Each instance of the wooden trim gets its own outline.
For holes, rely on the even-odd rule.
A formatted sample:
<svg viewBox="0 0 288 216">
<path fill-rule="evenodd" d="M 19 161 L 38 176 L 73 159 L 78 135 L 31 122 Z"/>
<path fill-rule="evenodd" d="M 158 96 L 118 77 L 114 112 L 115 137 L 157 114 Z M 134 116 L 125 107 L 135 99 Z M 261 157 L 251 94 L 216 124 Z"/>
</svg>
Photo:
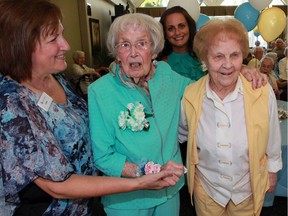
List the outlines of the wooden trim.
<svg viewBox="0 0 288 216">
<path fill-rule="evenodd" d="M 200 7 L 200 13 L 202 13 L 208 16 L 223 16 L 228 15 L 233 16 L 234 14 L 234 12 L 237 7 L 238 6 L 203 6 L 205 7 Z M 159 7 L 147 8 L 139 7 L 135 9 L 138 13 L 142 13 L 147 14 L 153 17 L 161 17 L 162 13 L 167 9 L 164 7 Z M 278 7 L 284 11 L 287 17 L 287 5 L 277 5 L 272 7 Z"/>
</svg>

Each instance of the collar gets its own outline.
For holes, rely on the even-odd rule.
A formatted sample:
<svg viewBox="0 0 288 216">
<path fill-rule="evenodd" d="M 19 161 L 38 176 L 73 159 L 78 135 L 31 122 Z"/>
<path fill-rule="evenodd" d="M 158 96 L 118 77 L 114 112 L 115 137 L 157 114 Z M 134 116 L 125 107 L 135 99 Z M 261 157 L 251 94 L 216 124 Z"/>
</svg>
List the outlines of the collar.
<svg viewBox="0 0 288 216">
<path fill-rule="evenodd" d="M 238 77 L 236 85 L 234 90 L 227 95 L 224 99 L 223 101 L 219 98 L 217 94 L 212 90 L 211 89 L 209 85 L 210 77 L 208 74 L 208 79 L 206 81 L 206 94 L 207 98 L 212 99 L 213 101 L 215 100 L 222 103 L 229 102 L 230 102 L 237 99 L 239 93 L 243 95 L 243 85 L 241 80 L 239 76 Z"/>
<path fill-rule="evenodd" d="M 114 62 L 111 63 L 109 67 L 109 70 L 113 77 L 115 77 L 119 78 L 120 82 L 124 85 L 130 88 L 135 88 L 137 84 L 133 82 L 133 81 L 131 78 L 127 77 L 125 73 L 122 71 L 120 66 L 118 62 L 117 64 L 115 60 Z M 151 66 L 151 68 L 147 76 L 140 79 L 145 79 L 146 82 L 148 82 L 151 78 L 152 80 L 156 72 L 157 63 L 152 63 Z"/>
</svg>

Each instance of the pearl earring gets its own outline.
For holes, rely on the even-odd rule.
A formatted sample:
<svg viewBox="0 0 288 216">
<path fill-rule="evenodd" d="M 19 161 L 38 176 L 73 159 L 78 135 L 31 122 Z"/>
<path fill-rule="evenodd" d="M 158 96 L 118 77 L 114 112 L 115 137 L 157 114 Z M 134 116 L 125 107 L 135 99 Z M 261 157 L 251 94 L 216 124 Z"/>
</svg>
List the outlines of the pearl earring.
<svg viewBox="0 0 288 216">
<path fill-rule="evenodd" d="M 155 67 L 156 66 L 158 62 L 155 58 L 154 60 L 153 58 L 152 63 Z"/>
</svg>

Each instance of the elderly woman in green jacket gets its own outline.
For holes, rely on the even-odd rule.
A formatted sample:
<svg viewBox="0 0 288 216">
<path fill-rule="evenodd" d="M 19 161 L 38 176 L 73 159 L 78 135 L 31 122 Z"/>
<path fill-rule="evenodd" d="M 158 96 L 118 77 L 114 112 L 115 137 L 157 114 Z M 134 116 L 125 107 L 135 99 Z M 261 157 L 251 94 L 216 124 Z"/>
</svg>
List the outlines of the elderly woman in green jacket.
<svg viewBox="0 0 288 216">
<path fill-rule="evenodd" d="M 104 175 L 128 178 L 134 178 L 141 175 L 153 172 L 157 172 L 161 169 L 174 169 L 171 161 L 182 163 L 177 137 L 180 108 L 180 103 L 185 87 L 192 81 L 173 71 L 167 63 L 154 61 L 164 45 L 163 31 L 160 23 L 148 15 L 134 13 L 136 14 L 128 14 L 118 17 L 112 24 L 108 33 L 107 44 L 108 49 L 115 58 L 115 62 L 111 64 L 109 73 L 90 85 L 88 89 L 88 100 L 90 127 L 94 160 L 97 167 Z M 161 215 L 174 216 L 179 215 L 179 191 L 185 182 L 183 176 L 175 186 L 156 191 L 138 191 L 101 197 L 106 213 L 110 216 Z"/>
<path fill-rule="evenodd" d="M 105 175 L 132 178 L 145 174 L 144 165 L 149 162 L 156 164 L 163 165 L 171 160 L 182 164 L 180 152 L 177 143 L 177 133 L 180 103 L 185 87 L 192 81 L 180 75 L 171 70 L 170 66 L 164 62 L 152 63 L 159 51 L 163 49 L 164 39 L 161 24 L 157 22 L 150 16 L 139 14 L 128 14 L 118 18 L 113 22 L 108 34 L 107 47 L 117 60 L 110 67 L 110 73 L 88 87 L 88 97 L 90 126 L 94 156 L 96 165 Z M 101 197 L 107 215 L 143 215 L 139 212 L 159 212 L 159 215 L 179 215 L 179 197 L 178 193 L 184 182 L 183 176 L 175 186 L 163 190 L 153 191 L 139 191 Z"/>
</svg>

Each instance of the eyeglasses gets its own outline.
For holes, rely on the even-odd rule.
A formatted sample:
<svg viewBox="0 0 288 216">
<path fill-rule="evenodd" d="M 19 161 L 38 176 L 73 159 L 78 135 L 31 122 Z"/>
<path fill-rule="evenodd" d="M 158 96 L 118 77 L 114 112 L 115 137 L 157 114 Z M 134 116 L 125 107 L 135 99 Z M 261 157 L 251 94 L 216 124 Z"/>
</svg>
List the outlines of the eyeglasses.
<svg viewBox="0 0 288 216">
<path fill-rule="evenodd" d="M 137 50 L 147 50 L 150 46 L 153 43 L 149 42 L 146 42 L 148 41 L 140 40 L 142 41 L 138 41 L 132 44 L 130 42 L 126 42 L 118 43 L 115 47 L 119 53 L 122 53 L 129 52 L 131 49 L 133 45 Z"/>
</svg>

